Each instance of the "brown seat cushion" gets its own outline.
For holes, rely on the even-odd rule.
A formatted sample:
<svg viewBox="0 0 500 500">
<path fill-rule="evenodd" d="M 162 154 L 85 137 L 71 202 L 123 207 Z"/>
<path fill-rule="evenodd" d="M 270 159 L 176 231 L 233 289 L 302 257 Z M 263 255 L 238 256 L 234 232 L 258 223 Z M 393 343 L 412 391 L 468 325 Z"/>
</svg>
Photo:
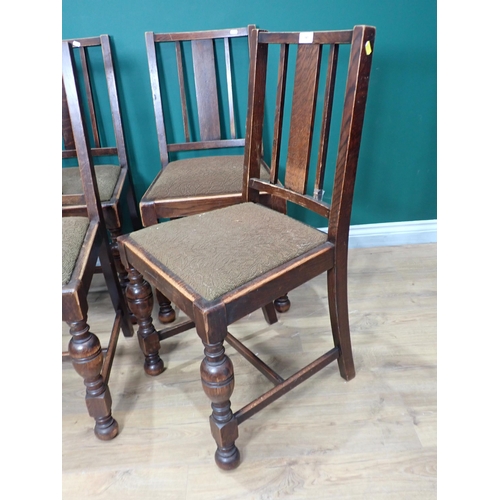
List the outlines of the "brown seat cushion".
<svg viewBox="0 0 500 500">
<path fill-rule="evenodd" d="M 214 195 L 241 193 L 243 177 L 243 156 L 217 156 L 179 160 L 170 162 L 157 178 L 143 199 L 145 201 L 193 196 Z M 269 172 L 261 166 L 261 178 L 269 181 Z"/>
<path fill-rule="evenodd" d="M 77 260 L 79 256 L 82 244 L 84 240 L 89 223 L 88 217 L 62 217 L 62 285 L 66 285 L 70 280 Z"/>
<path fill-rule="evenodd" d="M 121 167 L 116 165 L 95 165 L 95 171 L 99 194 L 101 201 L 109 201 L 113 193 L 121 171 Z M 62 195 L 77 194 L 83 194 L 83 189 L 79 169 L 78 167 L 68 167 L 62 169 Z"/>
<path fill-rule="evenodd" d="M 280 213 L 254 203 L 242 203 L 225 208 L 162 223 L 131 233 L 130 238 L 142 247 L 156 259 L 164 269 L 180 278 L 195 291 L 207 300 L 213 300 L 282 264 L 295 258 L 324 243 L 327 238 L 326 234 Z"/>
</svg>

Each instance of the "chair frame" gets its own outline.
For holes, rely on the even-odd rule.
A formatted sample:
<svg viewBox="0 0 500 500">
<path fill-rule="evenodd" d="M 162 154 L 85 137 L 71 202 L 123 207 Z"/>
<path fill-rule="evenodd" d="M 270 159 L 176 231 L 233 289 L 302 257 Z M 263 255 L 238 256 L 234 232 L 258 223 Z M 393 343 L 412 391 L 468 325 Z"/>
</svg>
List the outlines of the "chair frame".
<svg viewBox="0 0 500 500">
<path fill-rule="evenodd" d="M 147 373 L 155 375 L 163 371 L 163 363 L 158 353 L 162 340 L 194 326 L 203 344 L 205 356 L 200 366 L 203 389 L 212 403 L 211 430 L 217 445 L 215 460 L 219 467 L 228 470 L 238 466 L 241 457 L 235 444 L 240 424 L 324 367 L 337 360 L 341 377 L 350 381 L 355 375 L 349 327 L 347 278 L 348 233 L 375 34 L 375 28 L 368 26 L 355 26 L 352 30 L 328 32 L 306 32 L 271 33 L 254 29 L 251 35 L 252 51 L 249 111 L 247 117 L 243 201 L 259 203 L 262 191 L 312 210 L 328 219 L 328 233 L 326 242 L 214 300 L 207 301 L 138 245 L 128 236 L 119 238 L 119 246 L 124 266 L 128 269 L 130 282 L 127 292 L 130 307 L 137 317 Z M 228 332 L 228 326 L 277 297 L 325 272 L 327 273 L 328 299 L 334 347 L 291 377 L 284 379 L 252 353 Z M 279 155 L 273 151 L 271 165 L 271 183 L 259 179 L 259 166 L 263 132 L 265 87 L 269 44 L 280 44 L 281 48 L 274 136 L 274 144 L 281 143 L 282 110 L 289 44 L 298 44 L 291 123 L 295 129 L 289 140 L 287 165 L 284 186 L 277 184 Z M 332 199 L 331 205 L 324 202 L 318 194 L 322 192 L 339 44 L 351 44 Z M 234 413 L 231 409 L 230 398 L 234 388 L 234 372 L 231 360 L 225 353 L 224 340 L 231 345 L 274 383 L 275 387 Z M 307 178 L 321 59 L 321 46 L 330 45 L 327 80 L 314 197 L 306 194 Z M 150 283 L 175 302 L 190 319 L 185 324 L 157 332 L 151 321 L 152 300 Z"/>
<path fill-rule="evenodd" d="M 69 343 L 68 353 L 62 353 L 69 356 L 77 373 L 83 378 L 86 389 L 86 402 L 89 414 L 96 421 L 94 432 L 100 440 L 110 440 L 118 434 L 118 425 L 111 413 L 112 402 L 108 382 L 113 361 L 120 329 L 125 336 L 132 337 L 134 332 L 125 298 L 119 282 L 98 191 L 94 168 L 86 129 L 83 116 L 81 99 L 75 76 L 74 56 L 69 43 L 62 41 L 62 62 L 63 84 L 67 98 L 67 117 L 70 123 L 84 191 L 85 215 L 89 220 L 89 226 L 69 282 L 62 286 L 62 319 L 68 324 L 72 338 Z M 91 332 L 87 323 L 89 306 L 87 298 L 92 279 L 97 267 L 98 258 L 103 273 L 115 312 L 115 317 L 112 327 L 108 347 L 103 350 L 97 336 Z"/>
<path fill-rule="evenodd" d="M 109 35 L 105 34 L 96 37 L 76 38 L 64 40 L 78 51 L 82 65 L 82 75 L 77 81 L 83 82 L 84 99 L 86 103 L 90 118 L 90 127 L 94 145 L 91 149 L 92 157 L 116 156 L 121 170 L 111 198 L 105 201 L 101 201 L 104 219 L 111 236 L 113 254 L 122 289 L 126 287 L 126 272 L 122 266 L 116 244 L 116 239 L 122 232 L 123 227 L 120 200 L 124 197 L 129 213 L 132 230 L 137 230 L 142 227 L 132 178 L 130 171 L 124 133 L 115 71 L 113 61 L 113 54 Z M 89 64 L 88 48 L 101 46 L 101 48 L 115 142 L 115 146 L 102 145 L 102 132 L 99 126 L 97 107 L 91 75 L 91 68 Z M 69 112 L 67 99 L 63 84 L 62 99 L 62 127 L 64 148 L 62 152 L 62 159 L 77 158 L 77 152 Z M 86 216 L 87 205 L 83 194 L 62 194 L 62 206 L 63 216 Z"/>
</svg>

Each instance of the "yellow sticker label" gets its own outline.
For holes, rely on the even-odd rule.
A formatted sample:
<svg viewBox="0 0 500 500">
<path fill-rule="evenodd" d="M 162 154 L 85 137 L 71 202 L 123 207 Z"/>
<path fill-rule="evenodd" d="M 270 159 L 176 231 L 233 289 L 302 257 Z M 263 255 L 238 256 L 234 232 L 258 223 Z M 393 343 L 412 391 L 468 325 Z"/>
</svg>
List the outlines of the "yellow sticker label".
<svg viewBox="0 0 500 500">
<path fill-rule="evenodd" d="M 370 55 L 372 53 L 372 49 L 370 41 L 368 40 L 365 44 L 365 49 L 366 55 Z"/>
</svg>

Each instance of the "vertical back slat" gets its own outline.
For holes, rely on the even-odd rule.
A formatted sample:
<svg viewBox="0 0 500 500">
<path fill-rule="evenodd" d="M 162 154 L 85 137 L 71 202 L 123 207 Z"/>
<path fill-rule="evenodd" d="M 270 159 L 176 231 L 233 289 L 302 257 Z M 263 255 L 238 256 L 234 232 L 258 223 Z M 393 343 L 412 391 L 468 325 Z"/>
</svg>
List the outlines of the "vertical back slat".
<svg viewBox="0 0 500 500">
<path fill-rule="evenodd" d="M 161 164 L 163 169 L 168 163 L 168 156 L 167 145 L 161 94 L 159 79 L 155 45 L 153 32 L 146 32 L 145 34 L 147 54 L 151 85 L 156 127 L 157 130 Z"/>
<path fill-rule="evenodd" d="M 228 97 L 228 102 L 230 125 L 230 135 L 232 139 L 236 139 L 235 115 L 234 108 L 233 87 L 232 83 L 231 60 L 229 38 L 225 37 L 224 40 L 225 62 L 226 66 L 226 74 Z"/>
<path fill-rule="evenodd" d="M 89 112 L 94 142 L 95 147 L 100 148 L 100 141 L 95 110 L 93 99 L 92 89 L 91 85 L 90 76 L 90 71 L 88 66 L 86 50 L 84 46 L 79 47 L 85 90 Z"/>
<path fill-rule="evenodd" d="M 176 40 L 175 45 L 177 68 L 178 77 L 180 94 L 181 106 L 183 122 L 184 133 L 186 142 L 190 142 L 189 121 L 186 98 L 186 93 L 184 73 L 182 57 L 182 47 L 180 42 Z"/>
<path fill-rule="evenodd" d="M 100 36 L 107 86 L 114 132 L 115 136 L 115 142 L 117 149 L 120 166 L 127 166 L 127 157 L 125 149 L 125 143 L 124 134 L 119 105 L 116 79 L 113 65 L 113 61 L 111 51 L 110 40 L 108 35 L 102 35 Z"/>
<path fill-rule="evenodd" d="M 275 116 L 273 138 L 271 159 L 271 163 L 270 167 L 271 171 L 270 177 L 272 183 L 276 183 L 278 178 L 279 163 L 281 146 L 283 117 L 284 103 L 286 88 L 286 79 L 288 63 L 289 44 L 280 44 L 280 56 L 279 61 Z"/>
<path fill-rule="evenodd" d="M 70 150 L 75 149 L 75 144 L 71 124 L 66 94 L 63 81 L 62 90 L 62 135 L 65 149 Z"/>
<path fill-rule="evenodd" d="M 214 45 L 212 40 L 192 40 L 192 50 L 194 74 L 200 133 L 201 140 L 219 140 L 221 136 L 220 125 L 219 108 L 217 94 L 217 86 L 215 66 Z"/>
<path fill-rule="evenodd" d="M 332 44 L 330 48 L 327 70 L 323 113 L 317 164 L 316 173 L 316 178 L 314 188 L 315 196 L 322 200 L 323 185 L 329 138 L 331 122 L 332 107 L 334 98 L 334 91 L 337 68 L 339 44 Z"/>
<path fill-rule="evenodd" d="M 309 165 L 318 85 L 321 48 L 320 44 L 298 44 L 294 83 L 293 100 L 290 123 L 290 134 L 288 147 L 287 168 L 285 176 L 285 187 L 301 194 L 305 194 Z"/>
</svg>

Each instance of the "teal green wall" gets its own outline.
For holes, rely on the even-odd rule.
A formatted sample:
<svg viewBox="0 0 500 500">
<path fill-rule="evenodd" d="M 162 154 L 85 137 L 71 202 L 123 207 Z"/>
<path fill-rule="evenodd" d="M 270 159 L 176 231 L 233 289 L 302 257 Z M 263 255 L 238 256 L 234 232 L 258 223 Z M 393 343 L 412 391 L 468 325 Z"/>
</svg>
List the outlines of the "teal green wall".
<svg viewBox="0 0 500 500">
<path fill-rule="evenodd" d="M 289 31 L 305 31 L 352 28 L 355 24 L 368 24 L 377 27 L 377 34 L 352 217 L 352 224 L 436 219 L 436 63 L 436 0 L 430 0 L 264 0 L 184 0 L 62 0 L 62 38 L 96 36 L 107 32 L 113 40 L 130 164 L 138 196 L 142 195 L 159 168 L 159 156 L 150 89 L 144 37 L 145 30 L 158 32 L 202 30 L 243 26 L 252 23 L 263 29 Z"/>
</svg>

